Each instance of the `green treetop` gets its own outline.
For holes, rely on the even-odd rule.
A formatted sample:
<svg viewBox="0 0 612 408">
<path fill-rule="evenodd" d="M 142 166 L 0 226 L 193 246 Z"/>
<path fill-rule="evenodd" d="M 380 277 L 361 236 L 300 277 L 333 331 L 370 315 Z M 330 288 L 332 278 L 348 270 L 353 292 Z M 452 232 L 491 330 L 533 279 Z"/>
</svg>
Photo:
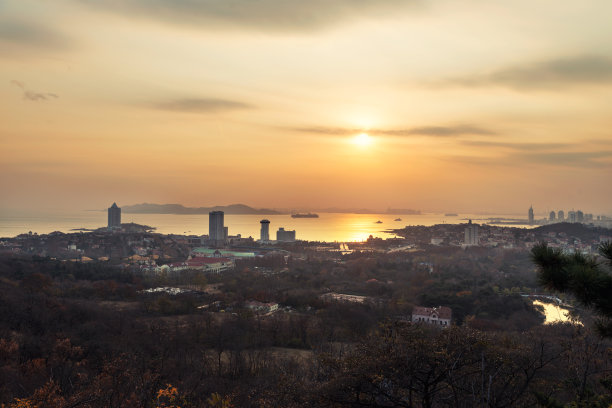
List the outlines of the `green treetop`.
<svg viewBox="0 0 612 408">
<path fill-rule="evenodd" d="M 601 262 L 594 257 L 584 255 L 580 253 L 566 254 L 559 249 L 548 247 L 546 243 L 540 243 L 533 247 L 531 252 L 533 261 L 539 267 L 538 276 L 541 285 L 549 289 L 564 293 L 572 294 L 581 304 L 594 310 L 601 317 L 597 323 L 597 328 L 601 335 L 612 338 L 612 240 L 599 245 L 599 252 L 605 260 Z"/>
</svg>

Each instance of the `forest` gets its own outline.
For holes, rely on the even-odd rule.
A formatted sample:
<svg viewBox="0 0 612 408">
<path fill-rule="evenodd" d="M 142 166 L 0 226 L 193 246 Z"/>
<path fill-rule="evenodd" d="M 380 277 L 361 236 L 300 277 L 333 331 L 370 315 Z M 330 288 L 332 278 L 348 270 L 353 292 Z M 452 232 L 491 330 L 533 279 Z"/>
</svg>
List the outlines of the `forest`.
<svg viewBox="0 0 612 408">
<path fill-rule="evenodd" d="M 378 254 L 355 253 L 338 260 L 271 257 L 238 262 L 236 270 L 213 276 L 190 270 L 179 274 L 149 276 L 99 263 L 62 262 L 48 258 L 0 255 L 0 403 L 4 407 L 485 407 L 609 407 L 612 402 L 611 343 L 593 330 L 593 315 L 588 309 L 576 307 L 573 317 L 583 324 L 562 323 L 543 326 L 543 314 L 521 294 L 541 292 L 530 253 L 521 251 L 470 250 L 430 251 L 407 254 Z M 410 313 L 414 305 L 433 306 L 443 305 L 453 308 L 453 327 L 444 330 L 410 323 Z M 329 302 L 320 295 L 331 291 L 366 296 L 367 302 Z M 278 302 L 280 311 L 266 314 L 243 306 L 245 301 Z M 183 293 L 145 292 L 149 287 L 184 287 Z M 558 294 L 571 304 L 571 295 Z"/>
</svg>

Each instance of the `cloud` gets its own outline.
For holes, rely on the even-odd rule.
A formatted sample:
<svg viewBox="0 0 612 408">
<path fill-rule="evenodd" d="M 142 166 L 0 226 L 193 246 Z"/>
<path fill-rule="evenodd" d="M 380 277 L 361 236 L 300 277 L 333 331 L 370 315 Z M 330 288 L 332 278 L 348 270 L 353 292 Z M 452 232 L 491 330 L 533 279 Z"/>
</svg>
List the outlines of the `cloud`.
<svg viewBox="0 0 612 408">
<path fill-rule="evenodd" d="M 208 98 L 187 98 L 185 99 L 180 99 L 155 103 L 152 106 L 156 109 L 180 112 L 195 113 L 204 113 L 242 109 L 250 109 L 255 107 L 243 102 L 222 99 Z"/>
<path fill-rule="evenodd" d="M 445 156 L 443 160 L 469 165 L 489 167 L 498 166 L 513 167 L 531 165 L 537 165 L 551 167 L 586 168 L 599 168 L 612 167 L 612 151 L 555 152 L 545 152 L 538 151 L 534 152 L 520 151 L 508 153 L 493 157 L 491 156 L 479 156 L 461 155 Z"/>
<path fill-rule="evenodd" d="M 576 144 L 562 143 L 525 143 L 503 142 L 480 141 L 472 140 L 466 140 L 461 142 L 462 144 L 468 146 L 490 148 L 496 149 L 501 148 L 509 149 L 517 151 L 543 151 L 557 150 L 559 149 L 576 147 Z"/>
<path fill-rule="evenodd" d="M 41 48 L 53 48 L 55 49 L 68 48 L 72 45 L 72 41 L 61 33 L 47 27 L 38 23 L 34 24 L 24 21 L 19 21 L 12 19 L 4 18 L 0 18 L 0 42 L 7 42 L 22 46 Z"/>
<path fill-rule="evenodd" d="M 340 128 L 326 127 L 298 127 L 294 128 L 290 128 L 288 129 L 295 132 L 304 133 L 324 135 L 331 135 L 340 136 L 354 134 L 363 132 L 363 129 Z"/>
<path fill-rule="evenodd" d="M 459 125 L 455 126 L 429 126 L 395 130 L 381 130 L 379 133 L 392 136 L 411 136 L 418 135 L 425 136 L 448 137 L 475 135 L 488 136 L 495 135 L 498 133 L 492 130 L 470 125 Z"/>
<path fill-rule="evenodd" d="M 483 136 L 493 136 L 499 134 L 493 130 L 471 125 L 455 125 L 453 126 L 429 126 L 415 127 L 403 129 L 368 129 L 321 127 L 307 127 L 291 128 L 292 131 L 315 134 L 343 136 L 365 132 L 372 135 L 381 135 L 399 137 L 426 136 L 448 138 L 474 135 Z"/>
<path fill-rule="evenodd" d="M 515 157 L 526 163 L 533 163 L 550 165 L 568 167 L 593 168 L 610 167 L 612 163 L 604 161 L 612 158 L 612 151 L 588 151 L 584 152 L 559 152 L 525 153 Z"/>
<path fill-rule="evenodd" d="M 12 80 L 10 83 L 21 89 L 23 95 L 23 99 L 31 101 L 44 101 L 59 98 L 58 94 L 52 93 L 46 93 L 33 91 L 27 88 L 25 83 L 21 81 L 16 80 Z"/>
<path fill-rule="evenodd" d="M 492 85 L 503 86 L 519 89 L 552 89 L 560 87 L 576 85 L 612 84 L 612 59 L 604 56 L 592 55 L 583 55 L 549 60 L 522 66 L 511 67 L 483 75 L 477 75 L 454 79 L 448 81 L 453 84 L 467 86 L 488 86 Z"/>
<path fill-rule="evenodd" d="M 181 25 L 190 24 L 205 28 L 225 26 L 244 29 L 245 28 L 266 31 L 298 31 L 318 29 L 333 25 L 338 22 L 359 18 L 375 18 L 395 15 L 402 10 L 422 4 L 423 0 L 255 0 L 94 0 L 79 0 L 86 5 L 103 9 L 129 17 L 144 17 Z"/>
</svg>

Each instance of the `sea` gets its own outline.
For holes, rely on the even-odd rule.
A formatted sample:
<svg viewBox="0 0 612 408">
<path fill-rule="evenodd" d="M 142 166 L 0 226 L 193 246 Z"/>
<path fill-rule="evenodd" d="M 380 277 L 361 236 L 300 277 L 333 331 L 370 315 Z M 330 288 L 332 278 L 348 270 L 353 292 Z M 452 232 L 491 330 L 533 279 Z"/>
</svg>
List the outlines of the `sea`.
<svg viewBox="0 0 612 408">
<path fill-rule="evenodd" d="M 367 240 L 369 236 L 388 238 L 396 236 L 387 230 L 402 228 L 406 226 L 467 223 L 470 218 L 474 223 L 498 225 L 490 220 L 525 218 L 515 214 L 461 214 L 450 216 L 441 213 L 405 214 L 361 214 L 339 213 L 319 213 L 319 218 L 293 218 L 289 215 L 239 215 L 225 214 L 224 221 L 230 236 L 252 237 L 258 239 L 260 235 L 260 220 L 266 219 L 270 220 L 270 238 L 275 239 L 278 228 L 296 231 L 296 239 L 311 241 L 336 242 L 351 242 Z M 46 234 L 55 231 L 67 233 L 74 232 L 80 229 L 95 229 L 107 225 L 107 211 L 84 210 L 82 211 L 58 211 L 34 214 L 3 211 L 0 215 L 0 237 L 13 237 L 27 232 Z M 122 213 L 122 222 L 142 224 L 157 228 L 155 232 L 164 234 L 203 235 L 208 234 L 208 214 L 196 215 L 156 214 L 136 214 Z M 530 229 L 530 225 L 514 224 L 509 226 Z"/>
</svg>

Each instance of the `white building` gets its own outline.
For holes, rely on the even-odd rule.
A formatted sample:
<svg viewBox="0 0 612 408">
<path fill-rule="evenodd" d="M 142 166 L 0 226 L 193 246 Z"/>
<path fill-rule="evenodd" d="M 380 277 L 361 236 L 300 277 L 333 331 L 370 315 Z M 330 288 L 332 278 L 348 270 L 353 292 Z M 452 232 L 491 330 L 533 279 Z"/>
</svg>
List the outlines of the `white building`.
<svg viewBox="0 0 612 408">
<path fill-rule="evenodd" d="M 256 301 L 248 301 L 244 303 L 245 307 L 254 311 L 256 311 L 266 313 L 271 313 L 277 311 L 279 308 L 279 304 L 274 302 L 268 303 L 264 303 Z"/>
<path fill-rule="evenodd" d="M 227 270 L 231 269 L 235 266 L 233 261 L 231 259 L 223 257 L 195 257 L 183 262 L 177 262 L 155 268 L 155 273 L 168 272 L 179 272 L 187 270 L 200 270 L 209 273 L 215 273 L 217 274 Z"/>
<path fill-rule="evenodd" d="M 442 327 L 446 327 L 450 326 L 452 317 L 452 308 L 442 306 L 431 308 L 418 306 L 414 306 L 412 313 L 412 323 L 422 323 L 434 325 Z"/>
</svg>

